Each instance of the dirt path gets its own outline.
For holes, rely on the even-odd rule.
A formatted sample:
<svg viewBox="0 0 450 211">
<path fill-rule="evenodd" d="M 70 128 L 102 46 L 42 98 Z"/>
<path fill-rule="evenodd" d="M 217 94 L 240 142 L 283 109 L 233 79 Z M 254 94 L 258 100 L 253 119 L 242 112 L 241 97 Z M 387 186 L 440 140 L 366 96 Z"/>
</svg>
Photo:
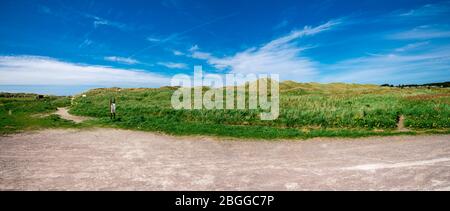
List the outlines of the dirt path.
<svg viewBox="0 0 450 211">
<path fill-rule="evenodd" d="M 411 131 L 405 127 L 405 118 L 402 114 L 400 117 L 399 115 L 397 126 L 397 131 L 400 132 L 406 132 Z"/>
<path fill-rule="evenodd" d="M 68 109 L 66 108 L 58 108 L 56 112 L 53 114 L 56 114 L 60 116 L 62 118 L 68 120 L 74 121 L 76 123 L 80 123 L 87 120 L 92 119 L 88 117 L 76 116 L 72 115 L 68 113 Z"/>
<path fill-rule="evenodd" d="M 39 132 L 18 134 L 7 137 L 0 137 L 0 190 L 450 190 L 450 135 L 428 136 L 379 137 L 359 139 L 317 139 L 306 141 L 235 141 L 203 137 L 173 137 L 159 134 L 111 129 L 95 129 L 91 130 L 47 130 Z"/>
</svg>

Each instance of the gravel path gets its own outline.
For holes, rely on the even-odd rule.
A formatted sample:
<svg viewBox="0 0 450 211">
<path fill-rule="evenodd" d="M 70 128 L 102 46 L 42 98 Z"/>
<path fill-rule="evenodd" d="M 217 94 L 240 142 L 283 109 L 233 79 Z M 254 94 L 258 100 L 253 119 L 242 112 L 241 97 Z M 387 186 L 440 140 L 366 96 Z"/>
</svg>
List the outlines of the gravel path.
<svg viewBox="0 0 450 211">
<path fill-rule="evenodd" d="M 378 137 L 359 139 L 317 139 L 305 141 L 250 141 L 222 140 L 206 137 L 174 137 L 152 133 L 110 129 L 93 129 L 91 130 L 48 130 L 18 134 L 6 137 L 0 137 L 0 190 L 450 190 L 450 135 L 422 136 Z"/>
</svg>

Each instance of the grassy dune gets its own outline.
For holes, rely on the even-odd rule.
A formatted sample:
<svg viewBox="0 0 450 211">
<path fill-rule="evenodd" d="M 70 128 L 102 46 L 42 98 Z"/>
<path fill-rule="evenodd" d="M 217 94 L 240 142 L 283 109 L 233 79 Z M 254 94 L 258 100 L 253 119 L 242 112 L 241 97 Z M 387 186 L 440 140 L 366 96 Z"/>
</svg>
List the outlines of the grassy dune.
<svg viewBox="0 0 450 211">
<path fill-rule="evenodd" d="M 280 117 L 274 121 L 261 121 L 259 114 L 264 110 L 237 110 L 172 110 L 170 99 L 176 88 L 164 87 L 157 89 L 95 89 L 84 93 L 87 97 L 76 96 L 72 103 L 68 97 L 48 97 L 38 100 L 35 95 L 30 94 L 0 95 L 0 135 L 32 129 L 86 127 L 112 127 L 151 131 L 157 131 L 175 135 L 210 135 L 243 138 L 273 139 L 278 138 L 347 137 L 357 137 L 379 135 L 430 133 L 450 133 L 450 88 L 394 88 L 369 85 L 298 83 L 289 81 L 280 84 Z M 58 107 L 71 107 L 71 114 L 94 117 L 96 119 L 80 124 L 76 124 L 51 114 Z M 117 102 L 117 120 L 109 120 L 109 100 L 113 96 Z M 404 116 L 404 126 L 409 130 L 401 132 L 397 130 L 400 116 Z"/>
<path fill-rule="evenodd" d="M 404 133 L 412 134 L 419 133 L 448 133 L 450 128 L 450 90 L 434 88 L 393 88 L 370 85 L 335 84 L 317 84 L 313 83 L 305 84 L 288 81 L 280 84 L 280 118 L 274 121 L 262 121 L 259 117 L 261 110 L 175 110 L 171 108 L 170 100 L 175 88 L 167 87 L 156 89 L 96 89 L 85 93 L 87 97 L 76 97 L 71 110 L 72 114 L 96 117 L 97 119 L 89 124 L 161 132 L 178 135 L 212 135 L 245 138 L 261 138 L 265 139 L 280 138 L 293 138 L 330 137 L 338 136 L 347 137 L 356 137 L 376 135 L 388 135 Z M 117 99 L 118 120 L 111 121 L 108 116 L 108 103 L 111 96 Z M 404 116 L 406 126 L 411 132 L 397 132 L 397 124 L 400 116 Z"/>
</svg>

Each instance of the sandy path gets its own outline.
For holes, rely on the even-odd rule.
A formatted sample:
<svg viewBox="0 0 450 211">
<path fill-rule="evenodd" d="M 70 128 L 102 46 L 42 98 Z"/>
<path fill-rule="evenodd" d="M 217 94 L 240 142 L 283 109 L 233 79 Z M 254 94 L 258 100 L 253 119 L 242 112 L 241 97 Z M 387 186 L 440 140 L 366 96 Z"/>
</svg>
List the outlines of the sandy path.
<svg viewBox="0 0 450 211">
<path fill-rule="evenodd" d="M 0 190 L 16 189 L 21 190 L 450 190 L 450 135 L 428 136 L 367 138 L 355 140 L 346 140 L 317 139 L 306 141 L 231 141 L 202 137 L 173 137 L 159 134 L 111 129 L 96 129 L 92 130 L 47 130 L 39 132 L 18 134 L 7 137 L 0 137 Z"/>
<path fill-rule="evenodd" d="M 76 123 L 80 123 L 82 122 L 90 119 L 89 117 L 75 116 L 68 113 L 68 109 L 66 108 L 58 108 L 56 112 L 54 114 L 58 115 L 62 118 L 68 120 L 74 121 Z"/>
</svg>

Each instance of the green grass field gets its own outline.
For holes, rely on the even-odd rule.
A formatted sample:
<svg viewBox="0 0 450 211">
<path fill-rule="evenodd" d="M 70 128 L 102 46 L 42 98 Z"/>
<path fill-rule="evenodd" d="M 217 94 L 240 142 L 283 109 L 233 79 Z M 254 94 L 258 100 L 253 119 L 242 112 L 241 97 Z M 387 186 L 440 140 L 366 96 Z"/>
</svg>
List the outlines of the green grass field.
<svg viewBox="0 0 450 211">
<path fill-rule="evenodd" d="M 243 138 L 273 139 L 278 138 L 347 137 L 357 137 L 379 135 L 414 134 L 431 133 L 449 133 L 450 127 L 450 88 L 394 88 L 371 85 L 329 84 L 305 84 L 288 81 L 280 84 L 280 117 L 274 121 L 261 121 L 259 115 L 262 110 L 176 110 L 172 109 L 170 100 L 175 88 L 167 87 L 156 89 L 122 89 L 116 88 L 91 90 L 85 93 L 86 97 L 76 96 L 70 112 L 75 115 L 89 116 L 97 118 L 77 127 L 88 126 L 113 127 L 149 131 L 157 131 L 175 135 L 207 135 Z M 73 127 L 72 123 L 51 117 L 39 118 L 35 121 L 42 123 L 28 123 L 23 126 L 21 120 L 26 115 L 50 112 L 58 107 L 70 104 L 66 97 L 46 101 L 34 102 L 37 100 L 2 99 L 0 107 L 2 132 L 20 129 L 38 127 Z M 109 120 L 109 100 L 113 96 L 117 102 L 117 120 Z M 405 117 L 404 126 L 409 130 L 401 132 L 397 130 L 400 116 Z M 13 118 L 6 113 L 11 109 L 13 110 Z"/>
</svg>

